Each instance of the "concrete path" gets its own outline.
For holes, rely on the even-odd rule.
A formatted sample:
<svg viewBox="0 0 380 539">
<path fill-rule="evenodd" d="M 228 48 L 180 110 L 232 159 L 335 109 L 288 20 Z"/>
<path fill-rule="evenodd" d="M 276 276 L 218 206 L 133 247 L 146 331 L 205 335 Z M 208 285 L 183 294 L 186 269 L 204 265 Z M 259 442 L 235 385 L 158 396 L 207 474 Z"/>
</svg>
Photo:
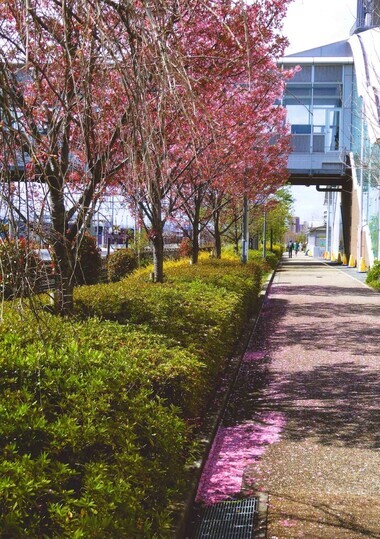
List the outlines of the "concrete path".
<svg viewBox="0 0 380 539">
<path fill-rule="evenodd" d="M 269 446 L 261 459 L 246 472 L 246 487 L 262 489 L 270 494 L 268 538 L 297 538 L 350 539 L 366 537 L 380 537 L 380 295 L 339 269 L 300 256 L 286 259 L 274 279 L 263 315 L 262 338 L 255 352 L 263 352 L 263 358 L 257 366 L 263 378 L 259 394 L 260 407 L 282 415 L 283 427 L 279 441 Z"/>
<path fill-rule="evenodd" d="M 226 414 L 218 433 L 198 491 L 198 501 L 215 502 L 241 495 L 253 495 L 261 491 L 269 495 L 267 539 L 339 539 L 380 538 L 380 295 L 346 272 L 315 259 L 299 255 L 290 259 L 286 258 L 274 277 L 260 320 L 258 330 L 251 340 Z"/>
</svg>

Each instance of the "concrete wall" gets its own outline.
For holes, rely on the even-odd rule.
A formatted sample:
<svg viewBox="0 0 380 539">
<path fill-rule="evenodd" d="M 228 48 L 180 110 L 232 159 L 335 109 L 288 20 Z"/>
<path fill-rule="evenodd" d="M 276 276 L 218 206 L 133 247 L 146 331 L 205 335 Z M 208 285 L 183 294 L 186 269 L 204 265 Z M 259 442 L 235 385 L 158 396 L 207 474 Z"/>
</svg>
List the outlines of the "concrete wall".
<svg viewBox="0 0 380 539">
<path fill-rule="evenodd" d="M 358 256 L 360 259 L 359 247 L 358 249 L 359 243 L 360 215 L 360 198 L 361 194 L 359 189 L 354 185 L 352 196 L 351 217 L 351 235 L 350 250 L 349 255 L 354 257 L 356 263 L 358 263 Z"/>
<path fill-rule="evenodd" d="M 348 178 L 346 185 L 344 185 L 341 195 L 342 211 L 342 230 L 344 253 L 348 260 L 350 255 L 351 249 L 352 222 L 351 212 L 352 210 L 352 191 L 353 185 L 352 178 Z"/>
</svg>

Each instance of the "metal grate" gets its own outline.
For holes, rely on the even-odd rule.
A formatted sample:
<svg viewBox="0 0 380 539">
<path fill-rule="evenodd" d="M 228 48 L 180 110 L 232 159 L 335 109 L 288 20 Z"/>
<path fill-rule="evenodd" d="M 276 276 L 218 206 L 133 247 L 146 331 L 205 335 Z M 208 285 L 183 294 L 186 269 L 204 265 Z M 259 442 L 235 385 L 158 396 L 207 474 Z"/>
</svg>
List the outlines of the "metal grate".
<svg viewBox="0 0 380 539">
<path fill-rule="evenodd" d="M 193 539 L 254 539 L 254 529 L 255 519 L 258 509 L 258 498 L 250 498 L 242 500 L 222 502 L 205 508 L 201 516 L 201 520 L 192 538 Z"/>
</svg>

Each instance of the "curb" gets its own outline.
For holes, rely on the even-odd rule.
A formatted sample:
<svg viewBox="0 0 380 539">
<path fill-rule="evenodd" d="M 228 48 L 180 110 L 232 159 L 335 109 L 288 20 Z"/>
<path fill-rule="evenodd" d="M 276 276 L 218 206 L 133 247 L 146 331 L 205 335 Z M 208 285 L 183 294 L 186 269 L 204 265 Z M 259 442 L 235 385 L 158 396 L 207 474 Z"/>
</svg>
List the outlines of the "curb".
<svg viewBox="0 0 380 539">
<path fill-rule="evenodd" d="M 256 330 L 264 302 L 268 294 L 272 282 L 280 262 L 275 269 L 271 272 L 264 283 L 258 296 L 258 304 L 256 313 L 248 322 L 240 338 L 236 348 L 236 352 L 229 361 L 226 370 L 233 371 L 227 375 L 227 384 L 219 386 L 212 400 L 210 411 L 205 419 L 204 425 L 199 435 L 199 441 L 203 447 L 201 451 L 202 456 L 199 461 L 195 462 L 191 469 L 194 472 L 190 487 L 190 492 L 187 498 L 184 502 L 182 510 L 178 508 L 180 515 L 177 525 L 172 535 L 173 539 L 186 539 L 186 529 L 192 512 L 200 478 L 207 459 L 215 436 L 225 412 L 228 401 L 235 384 L 245 352 L 250 341 Z"/>
</svg>

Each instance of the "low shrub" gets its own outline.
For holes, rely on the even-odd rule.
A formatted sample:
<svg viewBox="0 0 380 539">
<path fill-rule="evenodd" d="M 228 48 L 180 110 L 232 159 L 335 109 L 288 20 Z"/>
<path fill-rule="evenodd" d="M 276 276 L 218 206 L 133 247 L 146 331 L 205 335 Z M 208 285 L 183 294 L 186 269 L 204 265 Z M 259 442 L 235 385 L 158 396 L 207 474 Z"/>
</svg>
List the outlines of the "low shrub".
<svg viewBox="0 0 380 539">
<path fill-rule="evenodd" d="M 36 319 L 24 311 L 23 315 L 7 312 L 0 328 L 1 363 L 0 408 L 3 412 L 0 427 L 0 509 L 1 513 L 0 536 L 5 537 L 165 537 L 170 524 L 170 505 L 178 496 L 185 473 L 187 428 L 177 409 L 159 395 L 165 388 L 181 400 L 178 380 L 184 376 L 190 393 L 199 379 L 199 366 L 192 356 L 165 339 L 139 330 L 93 320 L 75 324 L 45 315 L 44 326 L 36 327 Z M 34 338 L 37 328 L 42 338 L 39 342 Z"/>
<path fill-rule="evenodd" d="M 368 270 L 366 279 L 366 283 L 373 288 L 380 291 L 380 261 L 376 259 L 372 267 Z"/>
<path fill-rule="evenodd" d="M 266 258 L 265 259 L 266 261 L 269 265 L 272 270 L 276 269 L 277 265 L 278 265 L 279 259 L 277 253 L 270 251 L 269 250 L 266 254 Z"/>
<path fill-rule="evenodd" d="M 278 260 L 280 260 L 283 254 L 284 250 L 284 248 L 282 244 L 274 244 L 272 247 L 271 252 L 273 252 L 276 256 Z"/>
<path fill-rule="evenodd" d="M 137 257 L 135 253 L 132 249 L 127 248 L 118 250 L 110 254 L 107 259 L 107 275 L 108 281 L 112 282 L 116 282 L 122 279 L 127 275 L 131 273 L 137 268 L 138 264 Z"/>
<path fill-rule="evenodd" d="M 97 246 L 96 239 L 92 236 L 86 233 L 81 239 L 77 252 L 75 256 L 76 260 L 75 267 L 75 280 L 77 285 L 90 285 L 98 283 L 100 279 L 102 263 L 100 250 Z"/>
<path fill-rule="evenodd" d="M 123 323 L 146 324 L 154 330 L 175 340 L 183 346 L 195 352 L 207 362 L 210 373 L 214 373 L 218 361 L 225 358 L 231 350 L 250 312 L 254 306 L 260 288 L 261 268 L 253 262 L 243 266 L 237 260 L 223 261 L 210 260 L 206 256 L 199 265 L 190 265 L 185 262 L 172 262 L 165 265 L 166 283 L 158 285 L 149 281 L 149 269 L 139 271 L 121 282 L 87 288 L 81 288 L 75 291 L 75 305 L 77 314 L 83 318 L 94 316 Z"/>
<path fill-rule="evenodd" d="M 192 240 L 188 237 L 184 237 L 186 238 L 183 238 L 179 246 L 179 257 L 182 258 L 188 258 L 191 256 L 192 252 Z"/>
<path fill-rule="evenodd" d="M 189 424 L 206 408 L 208 396 L 222 367 L 254 305 L 260 288 L 262 264 L 251 261 L 243 265 L 237 259 L 217 260 L 202 256 L 199 265 L 190 265 L 185 261 L 166 263 L 165 268 L 165 283 L 160 285 L 148 281 L 150 268 L 136 271 L 121 281 L 108 284 L 78 287 L 75 291 L 76 321 L 60 319 L 42 310 L 37 319 L 26 308 L 20 313 L 9 305 L 4 306 L 0 334 L 1 357 L 0 404 L 4 419 L 0 424 L 0 537 L 91 537 L 95 538 L 138 537 L 149 539 L 171 537 L 172 509 L 182 497 L 180 493 L 189 475 L 187 465 L 193 450 Z"/>
<path fill-rule="evenodd" d="M 279 260 L 281 259 L 283 252 L 283 245 L 274 244 L 271 249 L 267 246 L 265 261 L 263 255 L 263 250 L 257 249 L 249 249 L 248 254 L 248 260 L 253 260 L 260 265 L 261 265 L 264 271 L 268 272 L 276 268 Z M 235 248 L 232 244 L 223 247 L 223 259 L 227 254 L 227 258 L 234 259 L 241 259 L 241 253 L 236 253 Z"/>
<path fill-rule="evenodd" d="M 257 263 L 262 265 L 264 272 L 269 272 L 275 269 L 281 256 L 280 255 L 281 250 L 276 249 L 278 250 L 274 251 L 267 250 L 265 260 L 263 257 L 263 252 L 259 250 L 249 250 L 248 258 L 255 261 Z"/>
</svg>

